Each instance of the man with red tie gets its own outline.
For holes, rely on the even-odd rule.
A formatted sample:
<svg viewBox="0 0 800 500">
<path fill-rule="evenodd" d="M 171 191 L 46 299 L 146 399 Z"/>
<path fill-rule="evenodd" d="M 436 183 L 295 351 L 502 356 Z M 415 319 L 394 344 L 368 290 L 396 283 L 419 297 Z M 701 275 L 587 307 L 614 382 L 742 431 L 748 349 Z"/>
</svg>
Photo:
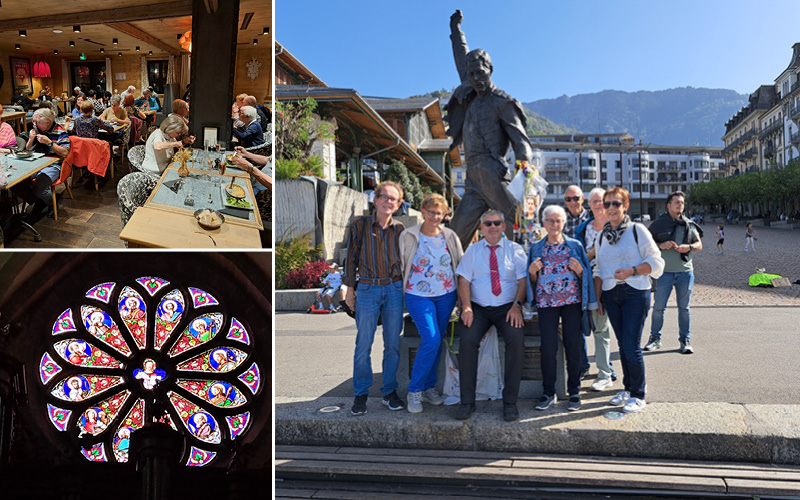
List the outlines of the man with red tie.
<svg viewBox="0 0 800 500">
<path fill-rule="evenodd" d="M 522 304 L 526 296 L 527 265 L 525 252 L 521 246 L 503 237 L 506 228 L 503 212 L 489 210 L 481 216 L 480 230 L 484 238 L 467 249 L 457 269 L 458 281 L 458 296 L 462 305 L 459 354 L 461 405 L 456 415 L 458 420 L 466 420 L 476 411 L 475 394 L 477 379 L 478 349 L 482 338 L 492 325 L 505 340 L 505 376 L 503 394 L 503 416 L 506 421 L 516 420 L 519 414 L 516 405 L 521 377 L 524 353 L 524 341 Z"/>
</svg>

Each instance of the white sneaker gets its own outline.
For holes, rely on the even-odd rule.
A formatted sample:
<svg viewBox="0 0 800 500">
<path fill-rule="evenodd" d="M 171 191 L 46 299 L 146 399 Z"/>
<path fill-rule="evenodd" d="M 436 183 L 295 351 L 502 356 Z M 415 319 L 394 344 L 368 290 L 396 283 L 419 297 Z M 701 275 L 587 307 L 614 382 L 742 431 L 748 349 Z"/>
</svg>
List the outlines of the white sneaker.
<svg viewBox="0 0 800 500">
<path fill-rule="evenodd" d="M 595 391 L 601 391 L 607 389 L 613 385 L 613 381 L 609 378 L 597 378 L 591 386 L 591 389 Z"/>
<path fill-rule="evenodd" d="M 435 388 L 431 388 L 422 392 L 422 402 L 424 402 L 436 406 L 444 404 L 444 398 L 438 392 Z"/>
<path fill-rule="evenodd" d="M 422 392 L 409 392 L 407 398 L 407 408 L 408 412 L 413 413 L 420 413 L 423 411 L 422 402 Z"/>
<path fill-rule="evenodd" d="M 623 406 L 627 403 L 630 398 L 630 391 L 620 391 L 613 397 L 610 399 L 609 403 L 614 406 Z"/>
<path fill-rule="evenodd" d="M 645 400 L 633 397 L 627 401 L 627 402 L 623 408 L 622 411 L 626 413 L 635 413 L 640 411 L 645 408 L 646 404 Z"/>
</svg>

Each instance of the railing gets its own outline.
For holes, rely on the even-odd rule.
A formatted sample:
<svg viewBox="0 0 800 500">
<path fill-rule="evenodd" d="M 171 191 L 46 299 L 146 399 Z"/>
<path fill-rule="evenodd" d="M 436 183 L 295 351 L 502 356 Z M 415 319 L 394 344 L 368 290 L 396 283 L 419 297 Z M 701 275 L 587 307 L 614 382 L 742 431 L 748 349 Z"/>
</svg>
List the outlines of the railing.
<svg viewBox="0 0 800 500">
<path fill-rule="evenodd" d="M 668 175 L 659 175 L 656 182 L 663 183 L 685 183 L 686 179 L 682 176 Z"/>
<path fill-rule="evenodd" d="M 657 171 L 679 171 L 683 168 L 682 167 L 678 165 L 666 165 L 662 166 L 657 166 Z"/>
<path fill-rule="evenodd" d="M 572 168 L 572 164 L 567 162 L 550 162 L 545 165 L 546 169 L 552 171 L 558 171 L 569 170 Z"/>
<path fill-rule="evenodd" d="M 748 158 L 756 154 L 757 150 L 757 148 L 755 147 L 751 147 L 742 154 L 743 159 L 744 158 Z"/>
<path fill-rule="evenodd" d="M 776 151 L 776 147 L 773 145 L 767 145 L 764 149 L 764 157 L 767 158 L 774 156 Z"/>
<path fill-rule="evenodd" d="M 783 125 L 783 121 L 776 121 L 764 129 L 759 133 L 759 139 L 762 139 L 772 133 L 780 129 Z M 795 109 L 797 110 L 793 110 L 794 113 L 800 110 L 800 108 Z"/>
<path fill-rule="evenodd" d="M 548 183 L 568 183 L 572 182 L 572 178 L 569 176 L 565 176 L 555 175 L 553 176 L 547 175 L 546 174 L 545 179 Z"/>
</svg>

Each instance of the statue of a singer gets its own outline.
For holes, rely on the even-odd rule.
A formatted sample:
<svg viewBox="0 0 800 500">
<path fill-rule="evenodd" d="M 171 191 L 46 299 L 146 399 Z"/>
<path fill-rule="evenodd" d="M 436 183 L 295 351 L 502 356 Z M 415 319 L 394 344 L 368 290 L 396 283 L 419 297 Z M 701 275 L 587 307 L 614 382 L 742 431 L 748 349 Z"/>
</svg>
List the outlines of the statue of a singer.
<svg viewBox="0 0 800 500">
<path fill-rule="evenodd" d="M 466 38 L 460 27 L 463 16 L 458 9 L 451 17 L 451 35 L 454 57 L 461 83 L 446 106 L 449 128 L 448 135 L 453 136 L 453 148 L 463 141 L 467 172 L 465 192 L 449 226 L 459 235 L 464 249 L 468 246 L 478 225 L 481 214 L 490 208 L 505 213 L 508 229 L 513 226 L 517 201 L 506 188 L 511 180 L 511 173 L 506 156 L 510 145 L 513 149 L 516 160 L 530 162 L 532 157 L 531 145 L 526 132 L 526 120 L 521 103 L 493 85 L 491 78 L 493 67 L 489 54 L 481 48 L 469 51 Z"/>
</svg>

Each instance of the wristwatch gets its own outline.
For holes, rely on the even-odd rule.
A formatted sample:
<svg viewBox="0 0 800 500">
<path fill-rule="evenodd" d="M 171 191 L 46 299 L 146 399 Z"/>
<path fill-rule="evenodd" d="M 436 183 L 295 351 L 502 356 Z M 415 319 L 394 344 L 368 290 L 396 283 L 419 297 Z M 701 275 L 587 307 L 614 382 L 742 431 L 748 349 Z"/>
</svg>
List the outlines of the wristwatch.
<svg viewBox="0 0 800 500">
<path fill-rule="evenodd" d="M 638 274 L 636 266 L 632 266 L 633 274 L 633 276 L 639 275 Z"/>
<path fill-rule="evenodd" d="M 515 305 L 519 306 L 521 308 L 523 307 L 523 303 L 520 301 L 516 300 L 512 303 Z"/>
</svg>

